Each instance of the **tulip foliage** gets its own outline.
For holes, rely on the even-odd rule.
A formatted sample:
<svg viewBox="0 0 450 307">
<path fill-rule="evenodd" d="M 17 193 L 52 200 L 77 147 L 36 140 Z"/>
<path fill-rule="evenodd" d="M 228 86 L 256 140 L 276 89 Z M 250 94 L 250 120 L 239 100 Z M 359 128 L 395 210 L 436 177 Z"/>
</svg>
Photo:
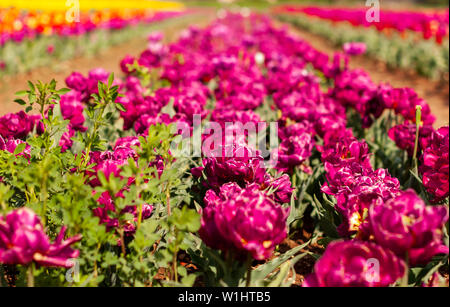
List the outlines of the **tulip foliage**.
<svg viewBox="0 0 450 307">
<path fill-rule="evenodd" d="M 266 15 L 228 13 L 204 28 L 188 27 L 174 43 L 163 44 L 163 33 L 151 32 L 147 49 L 137 57 L 125 56 L 119 64 L 124 74 L 120 79 L 98 67 L 85 75 L 75 72 L 67 76 L 65 89 L 54 83 L 29 83 L 16 102 L 24 106 L 24 111 L 0 117 L 0 285 L 113 286 L 289 286 L 301 283 L 305 286 L 433 286 L 446 284 L 441 272 L 448 264 L 448 204 L 449 200 L 448 127 L 433 129 L 434 118 L 427 103 L 411 89 L 373 83 L 368 72 L 348 69 L 348 54 L 329 55 L 315 50 L 309 43 L 294 36 L 287 29 L 275 26 Z M 253 144 L 251 132 L 239 129 L 240 125 L 254 126 L 256 132 L 267 132 Z M 306 261 L 315 262 L 313 270 L 297 272 Z M 352 51 L 358 53 L 358 46 L 349 46 Z"/>
</svg>

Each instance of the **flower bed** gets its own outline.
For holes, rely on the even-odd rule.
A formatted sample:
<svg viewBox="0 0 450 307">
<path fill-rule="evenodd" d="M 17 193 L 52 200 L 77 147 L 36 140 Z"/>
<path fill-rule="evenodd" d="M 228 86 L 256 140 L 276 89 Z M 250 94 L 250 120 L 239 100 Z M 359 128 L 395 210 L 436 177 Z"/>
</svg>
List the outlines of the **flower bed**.
<svg viewBox="0 0 450 307">
<path fill-rule="evenodd" d="M 337 53 L 331 56 L 318 51 L 283 28 L 277 28 L 263 15 L 244 16 L 229 13 L 203 29 L 192 26 L 182 32 L 178 41 L 165 46 L 160 32 L 149 35 L 149 47 L 136 58 L 127 55 L 120 64 L 125 76 L 120 80 L 99 68 L 85 75 L 75 72 L 66 78 L 67 89 L 58 89 L 54 82 L 33 84 L 17 100 L 27 111 L 38 110 L 38 116 L 21 112 L 0 117 L 0 262 L 10 284 L 27 281 L 29 285 L 78 285 L 103 286 L 290 286 L 295 282 L 296 264 L 304 258 L 318 259 L 313 270 L 307 272 L 303 286 L 339 286 L 442 285 L 447 281 L 437 272 L 448 264 L 448 127 L 433 130 L 434 118 L 427 104 L 409 88 L 393 88 L 388 84 L 375 85 L 365 71 L 347 69 L 347 55 Z M 77 265 L 76 271 L 65 271 Z"/>
<path fill-rule="evenodd" d="M 283 6 L 275 9 L 279 12 L 301 13 L 337 23 L 346 22 L 355 27 L 373 27 L 382 32 L 387 32 L 391 30 L 397 31 L 402 33 L 408 30 L 416 32 L 420 34 L 427 40 L 433 38 L 439 43 L 442 43 L 445 38 L 448 37 L 449 23 L 449 11 L 439 11 L 426 13 L 422 12 L 404 11 L 397 11 L 381 10 L 379 14 L 380 18 L 379 22 L 371 22 L 367 17 L 370 13 L 369 8 L 340 8 L 310 7 Z M 375 16 L 372 13 L 371 17 Z"/>
</svg>

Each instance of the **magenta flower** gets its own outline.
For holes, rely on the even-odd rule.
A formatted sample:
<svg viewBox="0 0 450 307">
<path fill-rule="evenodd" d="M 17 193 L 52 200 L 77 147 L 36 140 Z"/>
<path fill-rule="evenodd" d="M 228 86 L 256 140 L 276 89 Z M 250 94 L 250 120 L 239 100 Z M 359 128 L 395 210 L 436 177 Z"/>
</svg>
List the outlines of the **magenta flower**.
<svg viewBox="0 0 450 307">
<path fill-rule="evenodd" d="M 126 55 L 122 60 L 120 63 L 120 66 L 123 73 L 128 74 L 132 73 L 136 70 L 130 68 L 130 65 L 133 65 L 135 58 L 129 55 Z"/>
<path fill-rule="evenodd" d="M 164 36 L 162 32 L 157 31 L 153 31 L 153 32 L 149 34 L 147 38 L 149 42 L 160 42 L 162 40 Z"/>
<path fill-rule="evenodd" d="M 370 155 L 369 148 L 366 142 L 357 140 L 356 138 L 350 135 L 332 136 L 329 134 L 322 151 L 322 161 L 324 162 L 326 171 L 331 173 L 331 168 L 338 169 L 345 166 L 354 164 L 355 163 L 368 170 L 372 170 L 372 167 L 370 163 Z M 331 139 L 331 137 L 336 138 L 337 139 Z"/>
<path fill-rule="evenodd" d="M 89 179 L 89 184 L 93 187 L 102 186 L 98 177 L 98 173 L 102 172 L 107 180 L 112 176 L 118 178 L 122 178 L 120 174 L 121 172 L 121 167 L 126 164 L 127 164 L 127 160 L 116 160 L 114 157 L 114 153 L 110 152 L 90 152 L 90 164 L 96 164 L 91 168 L 93 169 L 88 171 Z"/>
<path fill-rule="evenodd" d="M 55 49 L 54 45 L 48 45 L 47 50 L 46 50 L 49 55 L 53 54 L 55 50 Z"/>
<path fill-rule="evenodd" d="M 63 239 L 67 227 L 62 227 L 60 233 L 52 245 L 43 228 L 39 217 L 31 210 L 27 208 L 22 208 L 11 212 L 5 216 L 0 218 L 0 263 L 7 264 L 17 264 L 26 265 L 32 262 L 44 266 L 53 266 L 70 268 L 73 264 L 68 260 L 79 256 L 79 250 L 74 250 L 69 246 L 81 240 L 81 234 L 66 240 Z"/>
<path fill-rule="evenodd" d="M 68 129 L 68 131 L 64 132 L 61 137 L 59 144 L 60 147 L 61 145 L 61 152 L 65 152 L 72 147 L 73 143 L 72 137 L 74 137 L 76 132 L 69 124 Z"/>
<path fill-rule="evenodd" d="M 366 108 L 366 104 L 372 99 L 377 90 L 377 86 L 373 82 L 368 74 L 362 70 L 352 70 L 341 73 L 335 80 L 335 87 L 333 91 L 333 96 L 341 102 L 345 106 L 350 106 L 357 110 L 360 114 L 364 114 L 364 109 Z"/>
<path fill-rule="evenodd" d="M 338 229 L 341 236 L 347 236 L 354 232 L 361 231 L 365 232 L 364 218 L 369 208 L 373 203 L 385 201 L 400 194 L 400 182 L 395 178 L 391 177 L 385 168 L 374 171 L 361 170 L 356 164 L 353 164 L 354 169 L 347 167 L 338 170 L 335 174 L 331 173 L 327 173 L 327 178 L 332 184 L 324 184 L 322 191 L 327 194 L 336 196 L 337 201 L 336 208 L 343 216 L 343 222 Z M 334 175 L 331 178 L 330 174 Z"/>
<path fill-rule="evenodd" d="M 277 202 L 281 204 L 290 202 L 292 194 L 295 189 L 292 185 L 290 178 L 287 174 L 285 174 L 276 179 L 272 178 L 270 175 L 266 174 L 266 177 L 264 183 L 260 188 L 265 187 L 269 187 L 273 192 L 273 199 Z"/>
<path fill-rule="evenodd" d="M 153 116 L 146 114 L 143 115 L 139 117 L 136 121 L 134 125 L 134 129 L 137 134 L 147 135 L 149 127 L 153 125 L 160 124 L 165 124 L 167 125 L 177 120 L 176 118 L 172 118 L 169 114 L 164 113 Z"/>
<path fill-rule="evenodd" d="M 258 123 L 263 122 L 259 115 L 254 112 L 255 111 L 250 110 L 244 111 L 240 110 L 236 110 L 232 108 L 216 108 L 211 115 L 211 120 L 220 123 L 223 129 L 225 127 L 225 123 L 234 123 L 238 122 L 244 125 L 248 123 L 254 123 L 256 128 L 258 127 Z"/>
<path fill-rule="evenodd" d="M 447 126 L 441 128 L 433 133 L 429 141 L 430 145 L 425 150 L 421 159 L 423 162 L 419 169 L 422 176 L 422 180 L 425 187 L 428 192 L 433 197 L 432 202 L 440 202 L 449 196 L 449 127 Z"/>
<path fill-rule="evenodd" d="M 408 151 L 409 156 L 413 156 L 414 149 L 415 145 L 416 131 L 416 124 L 410 123 L 412 124 L 403 124 L 392 127 L 388 132 L 389 138 L 393 140 L 399 148 Z M 429 125 L 425 125 L 419 128 L 419 143 L 418 154 L 420 154 L 421 150 L 427 147 L 433 130 L 432 126 Z"/>
<path fill-rule="evenodd" d="M 140 146 L 140 142 L 138 137 L 132 136 L 127 137 L 119 138 L 116 142 L 115 146 L 114 147 L 113 158 L 116 160 L 128 160 L 128 158 L 138 159 L 138 155 L 135 149 L 135 147 L 139 147 Z"/>
<path fill-rule="evenodd" d="M 288 172 L 292 171 L 295 167 L 300 165 L 306 161 L 311 155 L 314 147 L 314 142 L 313 138 L 311 134 L 307 132 L 302 132 L 304 133 L 298 135 L 292 136 L 283 140 L 275 154 L 278 160 L 278 163 L 276 167 L 279 171 L 283 171 Z"/>
<path fill-rule="evenodd" d="M 330 243 L 327 247 L 326 251 L 315 265 L 314 273 L 306 278 L 303 284 L 304 287 L 386 287 L 392 285 L 404 275 L 406 270 L 404 262 L 393 253 L 373 243 L 354 241 L 340 241 Z"/>
<path fill-rule="evenodd" d="M 83 126 L 85 119 L 83 113 L 85 106 L 83 105 L 81 95 L 76 91 L 73 91 L 61 96 L 60 105 L 62 117 L 66 120 L 70 120 L 70 124 L 73 130 L 83 132 L 88 128 Z"/>
<path fill-rule="evenodd" d="M 25 142 L 21 140 L 17 139 L 8 139 L 5 141 L 0 135 L 0 150 L 7 151 L 13 154 L 15 150 L 18 145 Z M 21 156 L 29 157 L 31 153 L 31 147 L 27 144 L 23 151 L 17 154 Z"/>
<path fill-rule="evenodd" d="M 422 106 L 422 120 L 423 124 L 428 125 L 432 125 L 435 121 L 435 117 L 431 114 L 431 110 L 428 104 L 424 100 L 420 98 L 414 90 L 410 88 L 396 88 L 391 90 L 389 94 L 385 93 L 386 102 L 388 108 L 392 108 L 396 114 L 402 115 L 405 120 L 415 123 L 416 117 L 416 106 Z"/>
<path fill-rule="evenodd" d="M 236 183 L 230 183 L 221 187 L 219 195 L 209 189 L 205 197 L 205 201 L 206 207 L 203 211 L 202 226 L 199 232 L 200 236 L 208 246 L 226 251 L 230 249 L 234 250 L 238 255 L 245 255 L 249 252 L 254 259 L 261 260 L 269 258 L 276 246 L 282 242 L 287 236 L 287 231 L 286 220 L 290 211 L 278 205 L 255 185 L 242 189 Z"/>
<path fill-rule="evenodd" d="M 81 73 L 77 72 L 73 72 L 72 74 L 67 77 L 65 81 L 67 86 L 72 89 L 77 90 L 75 91 L 81 92 L 85 91 L 87 88 L 87 78 L 84 77 Z"/>
<path fill-rule="evenodd" d="M 108 232 L 119 227 L 119 226 L 123 227 L 126 236 L 133 236 L 136 230 L 135 222 L 137 222 L 139 217 L 139 208 L 135 205 L 130 205 L 125 207 L 121 212 L 121 214 L 130 213 L 135 217 L 132 221 L 123 221 L 124 225 L 119 225 L 119 219 L 110 217 L 110 212 L 116 212 L 116 208 L 114 203 L 108 191 L 102 193 L 100 197 L 97 201 L 101 206 L 97 208 L 93 209 L 93 215 L 99 217 L 101 224 L 105 224 Z M 142 220 L 148 219 L 151 215 L 154 207 L 148 204 L 143 204 L 142 209 Z"/>
<path fill-rule="evenodd" d="M 369 212 L 369 224 L 370 232 L 376 243 L 391 250 L 400 257 L 404 257 L 408 255 L 409 260 L 412 265 L 417 265 L 427 263 L 435 255 L 449 252 L 448 247 L 443 244 L 443 228 L 448 219 L 449 215 L 448 210 L 446 206 L 426 206 L 423 200 L 419 198 L 413 190 L 409 190 L 404 192 L 400 195 L 385 202 L 375 204 L 370 207 Z"/>
<path fill-rule="evenodd" d="M 365 53 L 367 49 L 367 45 L 365 43 L 361 42 L 348 42 L 350 43 L 346 43 L 343 45 L 343 49 L 346 54 L 349 55 L 353 56 L 354 55 L 360 55 Z"/>
<path fill-rule="evenodd" d="M 263 183 L 265 178 L 266 170 L 261 167 L 262 158 L 250 149 L 244 146 L 233 144 L 232 148 L 229 148 L 231 154 L 227 154 L 223 148 L 212 152 L 212 157 L 206 158 L 203 160 L 204 170 L 207 180 L 207 185 L 210 187 L 219 188 L 222 184 L 232 182 L 238 183 L 239 185 L 244 186 L 247 184 L 256 182 Z"/>
</svg>

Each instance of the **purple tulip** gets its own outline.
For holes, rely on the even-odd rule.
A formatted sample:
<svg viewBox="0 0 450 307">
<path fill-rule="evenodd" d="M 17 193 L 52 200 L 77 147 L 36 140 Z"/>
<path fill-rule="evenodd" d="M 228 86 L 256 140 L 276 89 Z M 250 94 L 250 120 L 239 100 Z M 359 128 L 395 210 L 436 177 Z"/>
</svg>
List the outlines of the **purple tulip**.
<svg viewBox="0 0 450 307">
<path fill-rule="evenodd" d="M 276 167 L 279 171 L 283 171 L 288 172 L 292 171 L 295 167 L 300 165 L 304 162 L 311 156 L 314 145 L 314 141 L 311 133 L 304 132 L 298 135 L 292 136 L 283 140 L 280 145 L 276 153 L 276 157 L 278 158 L 278 163 Z"/>
<path fill-rule="evenodd" d="M 70 124 L 72 129 L 76 131 L 85 132 L 88 128 L 83 126 L 85 119 L 83 112 L 85 107 L 82 102 L 81 95 L 76 91 L 73 91 L 61 96 L 60 105 L 62 117 L 66 120 L 70 120 Z"/>
<path fill-rule="evenodd" d="M 285 203 L 289 203 L 291 200 L 292 194 L 295 189 L 292 185 L 290 178 L 287 174 L 285 174 L 274 180 L 271 176 L 267 175 L 264 183 L 263 187 L 269 187 L 274 190 L 273 194 L 273 199 L 277 202 L 281 204 Z"/>
<path fill-rule="evenodd" d="M 404 257 L 408 256 L 409 262 L 413 265 L 425 264 L 434 256 L 441 253 L 448 254 L 448 247 L 443 244 L 443 228 L 448 219 L 448 208 L 445 206 L 426 206 L 423 200 L 419 198 L 413 190 L 409 190 L 402 193 L 398 196 L 387 201 L 372 205 L 369 210 L 369 224 L 370 232 L 376 243 L 391 250 L 400 257 Z"/>
<path fill-rule="evenodd" d="M 0 117 L 0 136 L 6 139 L 12 138 L 15 139 L 25 139 L 29 133 L 33 131 L 34 127 L 39 123 L 40 117 L 39 115 L 35 116 L 28 115 L 23 111 L 16 113 L 10 113 Z"/>
<path fill-rule="evenodd" d="M 77 72 L 73 72 L 72 74 L 67 77 L 65 81 L 67 86 L 70 88 L 79 92 L 84 92 L 87 88 L 87 78 L 84 77 L 81 73 Z"/>
<path fill-rule="evenodd" d="M 392 252 L 372 243 L 356 241 L 337 241 L 329 244 L 325 252 L 315 265 L 313 274 L 307 277 L 303 284 L 304 287 L 387 287 L 392 285 L 404 275 L 406 270 L 405 263 Z"/>
<path fill-rule="evenodd" d="M 218 188 L 225 183 L 234 182 L 242 186 L 256 182 L 263 183 L 264 181 L 266 170 L 260 166 L 262 159 L 260 156 L 256 155 L 254 151 L 244 146 L 233 144 L 231 151 L 231 155 L 227 156 L 225 149 L 219 149 L 213 152 L 212 156 L 203 160 L 204 170 L 207 180 L 207 184 L 209 187 Z"/>
<path fill-rule="evenodd" d="M 400 149 L 406 150 L 411 158 L 413 155 L 415 145 L 416 131 L 416 124 L 410 123 L 412 124 L 404 124 L 395 126 L 390 129 L 388 133 L 390 139 L 392 139 Z M 429 125 L 425 125 L 419 128 L 419 144 L 418 153 L 422 152 L 421 151 L 421 147 L 423 149 L 428 147 L 430 137 L 433 131 L 433 127 Z"/>
<path fill-rule="evenodd" d="M 64 267 L 69 268 L 74 265 L 68 260 L 79 257 L 79 251 L 73 249 L 69 246 L 81 240 L 81 234 L 66 240 L 63 239 L 67 227 L 62 227 L 58 236 L 53 244 L 51 244 L 41 224 L 40 218 L 31 210 L 27 208 L 22 208 L 11 212 L 5 216 L 0 218 L 0 263 L 7 264 L 16 264 L 27 265 L 34 261 L 37 265 L 47 266 Z"/>
<path fill-rule="evenodd" d="M 235 251 L 237 255 L 245 255 L 249 252 L 254 259 L 261 260 L 269 258 L 272 254 L 276 246 L 282 242 L 287 236 L 287 231 L 286 220 L 290 211 L 278 205 L 255 185 L 242 189 L 236 183 L 230 183 L 221 187 L 219 195 L 209 189 L 205 197 L 206 208 L 203 211 L 202 224 L 199 234 L 206 244 L 213 248 L 217 248 L 226 252 L 230 250 Z"/>
<path fill-rule="evenodd" d="M 422 180 L 425 187 L 428 192 L 433 197 L 432 202 L 439 202 L 449 197 L 449 127 L 447 126 L 439 129 L 432 134 L 429 141 L 430 145 L 425 150 L 421 159 L 423 162 L 419 169 L 419 170 L 422 175 Z"/>
<path fill-rule="evenodd" d="M 126 55 L 122 60 L 120 63 L 120 66 L 123 73 L 128 74 L 132 73 L 136 70 L 130 68 L 129 65 L 133 65 L 135 61 L 135 58 L 129 55 Z"/>
</svg>

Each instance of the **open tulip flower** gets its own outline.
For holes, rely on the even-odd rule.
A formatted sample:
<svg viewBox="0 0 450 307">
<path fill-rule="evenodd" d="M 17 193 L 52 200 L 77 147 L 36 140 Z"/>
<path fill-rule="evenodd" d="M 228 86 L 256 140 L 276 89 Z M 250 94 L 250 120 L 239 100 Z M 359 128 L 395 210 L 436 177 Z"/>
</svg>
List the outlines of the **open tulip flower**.
<svg viewBox="0 0 450 307">
<path fill-rule="evenodd" d="M 243 189 L 233 182 L 222 186 L 218 195 L 213 190 L 209 190 L 205 198 L 206 207 L 203 213 L 202 226 L 200 230 L 200 235 L 207 245 L 224 250 L 231 249 L 236 251 L 237 255 L 244 253 L 250 253 L 254 259 L 261 260 L 269 258 L 276 246 L 282 242 L 287 236 L 286 227 L 286 221 L 289 211 L 281 207 L 259 190 L 257 185 L 253 185 Z"/>
<path fill-rule="evenodd" d="M 303 286 L 308 287 L 386 287 L 393 284 L 405 274 L 406 268 L 404 261 L 398 257 L 389 250 L 372 243 L 356 241 L 339 241 L 330 243 L 323 255 L 316 264 L 314 269 L 314 273 L 306 278 Z"/>
<path fill-rule="evenodd" d="M 399 256 L 403 258 L 408 257 L 409 261 L 412 265 L 418 265 L 426 263 L 434 256 L 438 254 L 448 254 L 449 250 L 443 243 L 443 228 L 449 217 L 448 208 L 445 206 L 426 206 L 423 200 L 418 197 L 414 191 L 408 190 L 382 204 L 374 204 L 369 211 L 369 217 L 370 231 L 376 243 L 393 251 Z"/>
</svg>

